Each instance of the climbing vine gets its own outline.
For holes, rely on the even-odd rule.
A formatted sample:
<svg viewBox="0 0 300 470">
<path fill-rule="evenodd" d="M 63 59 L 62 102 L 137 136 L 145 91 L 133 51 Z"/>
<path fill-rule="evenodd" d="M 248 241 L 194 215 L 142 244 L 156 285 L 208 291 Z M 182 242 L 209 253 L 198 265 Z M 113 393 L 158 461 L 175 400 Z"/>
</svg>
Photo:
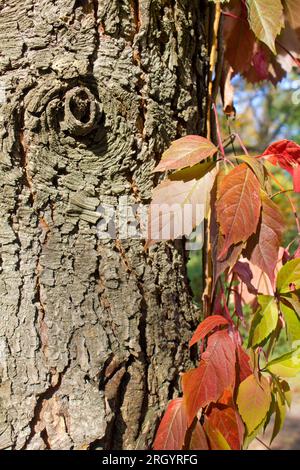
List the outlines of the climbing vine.
<svg viewBox="0 0 300 470">
<path fill-rule="evenodd" d="M 300 226 L 295 207 L 289 195 L 291 191 L 300 192 L 300 145 L 286 139 L 273 143 L 260 155 L 250 156 L 238 135 L 222 136 L 218 123 L 212 85 L 210 91 L 210 113 L 215 117 L 217 142 L 213 142 L 209 131 L 209 138 L 193 135 L 183 137 L 171 144 L 154 171 L 166 172 L 167 176 L 154 190 L 150 209 L 148 246 L 163 238 L 163 216 L 172 215 L 171 220 L 177 220 L 186 205 L 192 207 L 190 224 L 175 224 L 170 238 L 188 236 L 191 228 L 206 221 L 206 289 L 201 322 L 192 337 L 189 346 L 197 350 L 199 358 L 197 367 L 181 375 L 182 395 L 170 402 L 159 426 L 154 443 L 154 449 L 190 449 L 194 450 L 245 449 L 257 435 L 273 422 L 272 441 L 282 428 L 287 408 L 291 405 L 291 392 L 287 379 L 300 373 Z M 276 84 L 292 66 L 298 66 L 300 15 L 300 0 L 246 0 L 215 1 L 215 40 L 221 56 L 223 77 L 218 82 L 226 115 L 234 114 L 231 78 L 238 73 L 252 83 L 267 79 Z M 284 221 L 276 201 L 283 196 L 294 214 L 298 237 L 286 247 L 281 246 L 285 226 Z M 272 170 L 275 166 L 288 171 L 293 177 L 293 188 L 284 188 L 278 182 Z M 288 352 L 282 355 L 273 353 L 283 332 L 288 344 Z M 228 144 L 237 140 L 243 150 L 241 155 L 230 154 Z M 211 79 L 217 80 L 216 70 L 220 58 L 212 61 Z M 163 210 L 154 214 L 153 209 L 163 205 Z M 244 314 L 246 308 L 251 312 L 249 317 Z M 218 27 L 223 31 L 221 42 Z"/>
</svg>

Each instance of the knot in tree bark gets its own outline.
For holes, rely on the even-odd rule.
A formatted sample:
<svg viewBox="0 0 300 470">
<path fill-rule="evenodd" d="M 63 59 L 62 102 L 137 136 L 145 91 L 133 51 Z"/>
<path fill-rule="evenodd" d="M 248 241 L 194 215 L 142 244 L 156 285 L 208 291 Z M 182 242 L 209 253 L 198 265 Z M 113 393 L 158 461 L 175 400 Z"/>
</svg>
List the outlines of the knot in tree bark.
<svg viewBox="0 0 300 470">
<path fill-rule="evenodd" d="M 88 88 L 80 86 L 73 88 L 67 92 L 65 96 L 64 117 L 62 128 L 69 131 L 71 134 L 80 136 L 88 134 L 94 129 L 97 122 L 102 113 L 101 106 Z"/>
</svg>

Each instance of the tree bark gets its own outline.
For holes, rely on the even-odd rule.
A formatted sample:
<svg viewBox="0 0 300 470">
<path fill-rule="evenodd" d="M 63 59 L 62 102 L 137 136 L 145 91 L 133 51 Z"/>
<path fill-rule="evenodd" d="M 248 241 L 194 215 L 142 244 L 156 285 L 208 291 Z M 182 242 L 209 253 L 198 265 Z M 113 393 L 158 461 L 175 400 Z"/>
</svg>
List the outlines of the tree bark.
<svg viewBox="0 0 300 470">
<path fill-rule="evenodd" d="M 179 373 L 190 364 L 188 342 L 196 317 L 190 297 L 185 268 L 185 254 L 182 243 L 161 242 L 146 252 L 140 239 L 99 239 L 97 225 L 100 215 L 97 209 L 101 204 L 117 204 L 121 196 L 127 196 L 130 203 L 148 203 L 158 177 L 150 173 L 170 141 L 186 133 L 203 133 L 205 124 L 207 61 L 204 25 L 207 8 L 205 0 L 4 0 L 0 7 L 0 67 L 2 87 L 6 89 L 6 99 L 0 105 L 1 132 L 0 137 L 0 246 L 0 311 L 0 449 L 140 449 L 150 447 L 157 425 L 168 400 L 179 393 Z"/>
</svg>

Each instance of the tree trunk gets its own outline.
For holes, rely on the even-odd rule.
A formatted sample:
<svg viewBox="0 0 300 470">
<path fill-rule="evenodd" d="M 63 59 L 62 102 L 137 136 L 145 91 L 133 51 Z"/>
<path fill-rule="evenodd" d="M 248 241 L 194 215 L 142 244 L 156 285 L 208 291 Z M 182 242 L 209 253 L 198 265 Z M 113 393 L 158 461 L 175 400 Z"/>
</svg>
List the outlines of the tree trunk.
<svg viewBox="0 0 300 470">
<path fill-rule="evenodd" d="M 2 94 L 0 109 L 1 131 L 0 138 L 1 212 L 0 227 L 1 261 L 0 265 L 1 313 L 0 348 L 0 449 L 140 449 L 150 447 L 156 427 L 168 400 L 179 392 L 179 372 L 189 365 L 188 342 L 196 317 L 190 298 L 185 268 L 185 255 L 182 243 L 161 242 L 147 252 L 141 239 L 99 238 L 100 204 L 117 205 L 120 198 L 126 196 L 130 203 L 148 203 L 158 177 L 150 173 L 170 141 L 186 133 L 204 132 L 207 65 L 204 25 L 207 8 L 205 0 L 187 0 L 5 0 L 0 5 L 0 63 Z"/>
</svg>

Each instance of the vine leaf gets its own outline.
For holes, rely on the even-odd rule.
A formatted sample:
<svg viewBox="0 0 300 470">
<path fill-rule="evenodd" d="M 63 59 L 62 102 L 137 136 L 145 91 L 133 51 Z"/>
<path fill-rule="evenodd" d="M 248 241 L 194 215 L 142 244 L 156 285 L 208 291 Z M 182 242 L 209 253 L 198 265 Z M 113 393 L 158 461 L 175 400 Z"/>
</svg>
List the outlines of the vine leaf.
<svg viewBox="0 0 300 470">
<path fill-rule="evenodd" d="M 270 443 L 272 443 L 275 438 L 282 429 L 285 421 L 286 415 L 286 407 L 285 402 L 281 397 L 279 393 L 276 393 L 276 397 L 274 406 L 275 408 L 275 418 L 273 431 Z"/>
<path fill-rule="evenodd" d="M 237 349 L 238 366 L 239 382 L 243 382 L 246 378 L 253 374 L 253 370 L 252 370 L 250 357 L 248 355 L 240 345 L 239 345 Z"/>
<path fill-rule="evenodd" d="M 269 383 L 265 377 L 261 377 L 260 383 L 253 374 L 248 377 L 240 384 L 238 392 L 237 401 L 239 412 L 247 428 L 248 434 L 251 434 L 260 424 L 266 416 L 271 404 L 271 391 Z M 252 406 L 249 406 L 250 402 Z"/>
<path fill-rule="evenodd" d="M 256 314 L 253 320 L 250 336 L 250 342 L 252 347 L 255 347 L 261 344 L 275 329 L 277 325 L 279 315 L 278 308 L 276 300 L 274 296 L 262 295 L 258 295 L 258 301 L 261 307 Z"/>
<path fill-rule="evenodd" d="M 168 150 L 165 151 L 160 162 L 153 171 L 156 172 L 160 172 L 168 170 L 179 169 L 192 166 L 214 155 L 218 150 L 216 146 L 206 138 L 195 135 L 190 135 L 181 138 L 173 142 Z"/>
<path fill-rule="evenodd" d="M 204 219 L 210 191 L 213 185 L 216 173 L 214 169 L 206 174 L 201 179 L 193 179 L 189 181 L 175 181 L 165 180 L 154 189 L 151 203 L 148 214 L 148 239 L 146 245 L 148 247 L 159 241 L 179 238 L 183 235 L 190 235 L 194 227 L 200 224 Z"/>
<path fill-rule="evenodd" d="M 210 333 L 217 327 L 224 325 L 228 325 L 229 324 L 228 320 L 220 315 L 213 315 L 208 317 L 203 321 L 200 324 L 197 328 L 192 338 L 189 343 L 190 348 L 191 347 Z"/>
<path fill-rule="evenodd" d="M 165 413 L 161 422 L 158 429 L 153 446 L 154 450 L 181 450 L 183 446 L 186 432 L 188 427 L 187 424 L 187 417 L 185 409 L 182 398 L 176 398 L 170 402 Z"/>
<path fill-rule="evenodd" d="M 262 203 L 262 212 L 258 230 L 256 234 L 250 238 L 250 239 L 245 252 L 250 262 L 257 266 L 268 275 L 273 286 L 275 277 L 275 269 L 277 264 L 280 245 L 284 228 L 284 223 L 280 211 L 274 202 L 262 191 L 261 193 Z"/>
<path fill-rule="evenodd" d="M 234 156 L 234 159 L 246 163 L 252 170 L 260 183 L 261 187 L 265 187 L 265 170 L 264 166 L 259 158 L 253 157 L 246 155 L 241 155 L 239 156 Z"/>
<path fill-rule="evenodd" d="M 291 407 L 292 398 L 292 394 L 290 386 L 287 381 L 283 380 L 279 380 L 277 381 L 278 391 L 284 401 L 288 406 L 289 407 Z"/>
<path fill-rule="evenodd" d="M 238 413 L 234 408 L 221 405 L 216 405 L 212 407 L 212 408 L 207 417 L 206 424 L 209 422 L 210 427 L 219 431 L 226 440 L 232 450 L 237 450 L 241 449 L 244 433 L 244 426 Z"/>
<path fill-rule="evenodd" d="M 296 349 L 277 358 L 268 363 L 265 368 L 267 370 L 273 374 L 277 375 L 280 377 L 295 377 L 300 371 L 300 346 L 296 348 Z"/>
<path fill-rule="evenodd" d="M 291 305 L 287 305 L 286 303 L 280 302 L 280 309 L 282 313 L 284 316 L 285 321 L 287 325 L 287 329 L 288 335 L 290 342 L 300 340 L 300 319 L 295 311 L 292 307 Z"/>
<path fill-rule="evenodd" d="M 241 73 L 246 72 L 249 68 L 251 63 L 255 41 L 255 36 L 249 27 L 249 24 L 247 20 L 247 12 L 241 2 L 235 2 L 230 9 L 230 12 L 234 17 L 228 15 L 224 16 L 224 31 L 225 53 L 225 58 L 236 73 Z"/>
<path fill-rule="evenodd" d="M 209 441 L 210 446 L 210 450 L 231 450 L 231 448 L 229 444 L 221 432 L 211 424 L 209 420 L 206 420 L 205 425 L 204 423 L 204 428 Z"/>
<path fill-rule="evenodd" d="M 217 216 L 215 207 L 216 205 L 216 189 L 218 185 L 219 175 L 218 175 L 215 182 L 213 189 L 211 193 L 211 220 L 210 227 L 211 247 L 213 270 L 213 288 L 215 288 L 216 283 L 220 275 L 235 264 L 241 254 L 244 244 L 242 243 L 230 247 L 226 256 L 220 261 L 220 253 L 222 252 L 225 238 L 220 232 L 219 226 L 217 222 Z"/>
<path fill-rule="evenodd" d="M 257 295 L 257 289 L 252 285 L 253 274 L 249 265 L 249 263 L 240 261 L 238 261 L 234 266 L 232 269 L 232 272 L 237 275 L 240 279 L 246 286 L 248 290 L 248 292 L 254 294 L 252 295 Z"/>
<path fill-rule="evenodd" d="M 219 255 L 219 259 L 223 259 L 231 245 L 246 241 L 256 231 L 259 220 L 261 207 L 260 192 L 260 184 L 256 177 L 247 164 L 243 163 L 235 168 L 227 175 L 222 178 L 218 190 L 218 199 L 216 204 L 217 216 L 217 221 L 219 222 L 221 231 L 225 238 L 221 253 Z"/>
<path fill-rule="evenodd" d="M 199 421 L 196 421 L 196 425 L 192 431 L 191 437 L 189 443 L 189 447 L 188 445 L 189 450 L 209 450 L 207 439 L 206 435 Z"/>
<path fill-rule="evenodd" d="M 282 267 L 278 273 L 277 277 L 276 286 L 278 291 L 283 294 L 288 293 L 296 289 L 300 289 L 300 258 L 297 258 L 288 262 Z"/>
<path fill-rule="evenodd" d="M 300 192 L 300 145 L 292 141 L 286 140 L 282 140 L 277 142 L 276 142 L 269 146 L 262 155 L 264 157 L 268 157 L 268 161 L 274 165 L 278 165 L 282 168 L 289 172 L 293 176 L 294 192 Z"/>
<path fill-rule="evenodd" d="M 276 53 L 275 40 L 284 25 L 283 8 L 281 0 L 247 0 L 246 2 L 248 10 L 248 14 L 250 25 L 257 38 L 268 46 L 275 55 Z"/>
<path fill-rule="evenodd" d="M 235 379 L 235 346 L 227 331 L 218 331 L 208 337 L 208 344 L 204 353 L 202 354 L 200 363 L 198 367 L 187 372 L 182 376 L 182 384 L 184 399 L 187 411 L 189 424 L 192 422 L 199 409 L 214 401 L 218 400 L 226 388 L 233 387 Z"/>
</svg>

